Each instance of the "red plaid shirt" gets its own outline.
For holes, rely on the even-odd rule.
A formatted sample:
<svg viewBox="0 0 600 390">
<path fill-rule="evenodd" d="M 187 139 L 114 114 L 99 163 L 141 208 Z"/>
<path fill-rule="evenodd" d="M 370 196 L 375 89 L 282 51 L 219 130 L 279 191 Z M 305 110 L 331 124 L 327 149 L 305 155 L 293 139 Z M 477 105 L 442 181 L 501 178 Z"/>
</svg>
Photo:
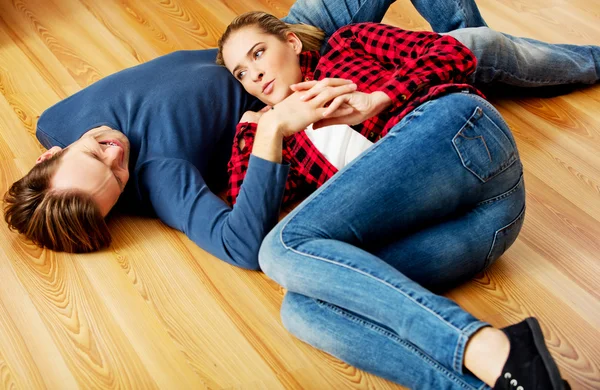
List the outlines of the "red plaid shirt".
<svg viewBox="0 0 600 390">
<path fill-rule="evenodd" d="M 379 140 L 408 113 L 423 103 L 447 93 L 467 90 L 483 96 L 477 89 L 467 83 L 467 77 L 476 69 L 476 60 L 471 51 L 451 36 L 428 32 L 414 32 L 387 25 L 374 23 L 361 23 L 343 27 L 331 36 L 322 57 L 316 52 L 305 52 L 300 55 L 300 63 L 304 80 L 319 80 L 325 78 L 340 78 L 349 79 L 356 83 L 358 91 L 368 93 L 379 91 L 385 92 L 392 100 L 392 105 L 377 116 L 352 127 L 372 142 Z M 284 204 L 288 203 L 299 194 L 312 192 L 338 171 L 317 149 L 303 131 L 284 140 L 282 160 L 290 165 L 290 174 L 287 179 Z M 227 195 L 229 201 L 233 204 L 239 192 L 246 172 L 256 130 L 256 124 L 239 123 L 234 141 L 232 157 L 228 166 L 230 177 Z M 245 139 L 245 147 L 240 151 L 239 140 Z"/>
</svg>

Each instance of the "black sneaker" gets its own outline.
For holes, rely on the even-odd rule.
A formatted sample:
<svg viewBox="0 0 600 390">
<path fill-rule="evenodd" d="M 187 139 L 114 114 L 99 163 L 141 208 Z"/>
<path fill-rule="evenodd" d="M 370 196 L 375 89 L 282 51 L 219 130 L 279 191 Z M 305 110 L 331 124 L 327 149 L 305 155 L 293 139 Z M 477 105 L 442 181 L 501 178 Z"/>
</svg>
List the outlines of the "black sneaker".
<svg viewBox="0 0 600 390">
<path fill-rule="evenodd" d="M 510 350 L 508 358 L 501 375 L 497 380 L 493 389 L 498 390 L 570 390 L 569 384 L 562 379 L 559 371 L 545 344 L 544 337 L 538 322 L 535 318 L 531 317 L 519 323 L 502 329 L 510 341 Z"/>
</svg>

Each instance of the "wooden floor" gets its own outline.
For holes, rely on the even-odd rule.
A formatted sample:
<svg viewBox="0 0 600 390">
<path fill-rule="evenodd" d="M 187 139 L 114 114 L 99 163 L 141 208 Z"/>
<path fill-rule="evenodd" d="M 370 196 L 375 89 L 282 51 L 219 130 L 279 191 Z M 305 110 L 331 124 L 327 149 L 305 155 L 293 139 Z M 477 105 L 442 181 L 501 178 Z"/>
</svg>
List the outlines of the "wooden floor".
<svg viewBox="0 0 600 390">
<path fill-rule="evenodd" d="M 101 253 L 74 256 L 41 250 L 24 241 L 0 222 L 0 389 L 136 388 L 345 389 L 353 388 L 391 389 L 400 387 L 349 366 L 292 338 L 280 324 L 278 310 L 284 291 L 262 274 L 233 268 L 203 252 L 181 234 L 153 221 L 124 216 L 113 219 L 114 245 Z M 600 85 L 552 98 L 525 97 L 493 99 L 514 131 L 525 167 L 528 209 L 524 228 L 515 245 L 485 274 L 448 294 L 470 312 L 499 327 L 532 315 L 541 319 L 548 344 L 563 373 L 575 389 L 600 389 Z M 284 17 L 293 0 L 0 0 L 0 193 L 28 170 L 42 149 L 34 137 L 36 119 L 44 109 L 105 76 L 175 50 L 214 47 L 219 35 L 236 14 L 259 8 Z M 489 25 L 501 31 L 557 43 L 600 44 L 600 0 L 479 0 L 481 10 Z M 407 0 L 398 0 L 384 21 L 409 29 L 429 29 Z"/>
</svg>

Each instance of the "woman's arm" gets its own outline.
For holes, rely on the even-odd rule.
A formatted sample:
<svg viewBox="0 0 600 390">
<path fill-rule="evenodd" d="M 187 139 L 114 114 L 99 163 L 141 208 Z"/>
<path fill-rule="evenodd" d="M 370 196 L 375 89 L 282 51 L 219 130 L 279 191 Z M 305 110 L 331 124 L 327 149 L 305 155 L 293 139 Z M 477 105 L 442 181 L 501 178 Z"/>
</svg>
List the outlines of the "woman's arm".
<svg viewBox="0 0 600 390">
<path fill-rule="evenodd" d="M 251 116 L 242 117 L 259 119 L 258 125 L 253 123 L 239 123 L 232 149 L 232 156 L 228 164 L 229 182 L 227 197 L 230 204 L 234 205 L 239 194 L 241 193 L 251 154 L 266 160 L 280 164 L 284 162 L 290 165 L 290 172 L 286 185 L 283 203 L 287 203 L 294 199 L 299 192 L 311 192 L 320 186 L 337 171 L 302 132 L 307 126 L 321 118 L 326 110 L 325 104 L 338 97 L 355 91 L 356 85 L 347 80 L 337 79 L 328 79 L 320 82 L 320 86 L 329 88 L 308 102 L 301 101 L 301 94 L 295 93 L 291 95 L 271 110 L 264 110 Z M 286 135 L 288 142 L 283 142 Z"/>
<path fill-rule="evenodd" d="M 235 204 L 245 178 L 254 144 L 257 127 L 257 123 L 240 122 L 237 127 L 233 145 L 231 158 L 228 164 L 228 169 L 229 181 L 226 195 L 228 203 L 233 207 Z M 293 198 L 302 180 L 297 174 L 297 169 L 294 169 L 295 164 L 288 151 L 284 146 L 282 152 L 282 162 L 290 165 L 290 170 L 286 182 L 285 191 L 283 197 L 283 204 L 289 203 Z"/>
<path fill-rule="evenodd" d="M 322 185 L 338 171 L 312 142 L 305 132 L 300 132 L 283 139 L 282 162 L 289 164 L 289 172 L 286 182 L 283 198 L 283 206 L 290 205 L 299 195 L 311 193 Z M 233 206 L 236 201 L 247 172 L 251 153 L 253 149 L 257 123 L 240 123 L 235 136 L 231 159 L 228 164 L 229 184 L 226 196 L 229 204 Z"/>
<path fill-rule="evenodd" d="M 334 52 L 351 52 L 352 57 L 361 56 L 374 59 L 387 68 L 393 67 L 393 77 L 377 87 L 377 91 L 383 92 L 391 98 L 394 105 L 402 106 L 411 99 L 412 95 L 420 91 L 424 91 L 432 86 L 453 83 L 467 83 L 467 77 L 476 69 L 476 60 L 471 51 L 454 38 L 446 35 L 423 31 L 409 31 L 388 25 L 372 23 L 362 23 L 344 27 L 337 31 L 328 42 L 331 48 L 323 58 L 323 66 L 327 67 L 326 61 L 331 58 Z"/>
</svg>

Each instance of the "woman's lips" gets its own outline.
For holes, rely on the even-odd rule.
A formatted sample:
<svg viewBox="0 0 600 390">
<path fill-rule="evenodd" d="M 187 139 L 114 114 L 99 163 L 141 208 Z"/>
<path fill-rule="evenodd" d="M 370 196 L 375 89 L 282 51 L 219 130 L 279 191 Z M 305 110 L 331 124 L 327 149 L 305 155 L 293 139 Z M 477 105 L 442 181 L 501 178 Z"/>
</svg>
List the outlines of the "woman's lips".
<svg viewBox="0 0 600 390">
<path fill-rule="evenodd" d="M 263 94 L 267 95 L 271 93 L 273 91 L 274 85 L 274 80 L 273 80 L 267 84 L 263 89 Z"/>
</svg>

